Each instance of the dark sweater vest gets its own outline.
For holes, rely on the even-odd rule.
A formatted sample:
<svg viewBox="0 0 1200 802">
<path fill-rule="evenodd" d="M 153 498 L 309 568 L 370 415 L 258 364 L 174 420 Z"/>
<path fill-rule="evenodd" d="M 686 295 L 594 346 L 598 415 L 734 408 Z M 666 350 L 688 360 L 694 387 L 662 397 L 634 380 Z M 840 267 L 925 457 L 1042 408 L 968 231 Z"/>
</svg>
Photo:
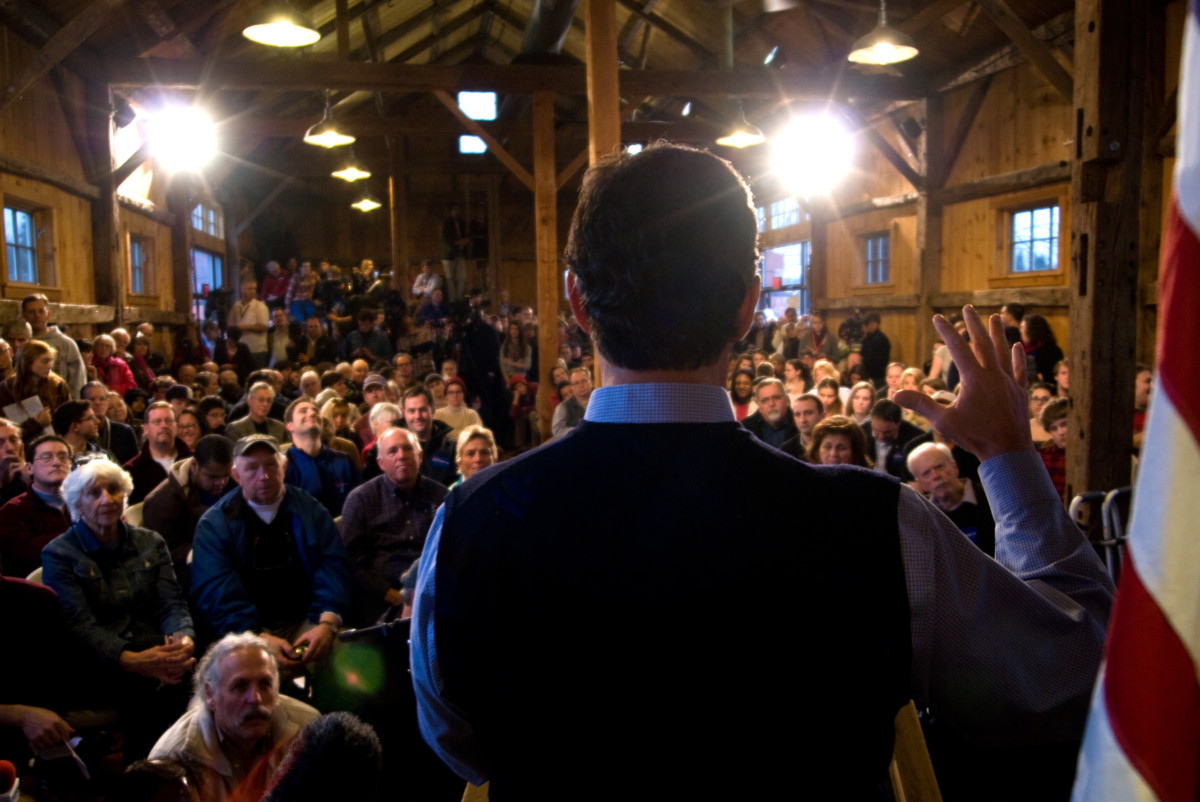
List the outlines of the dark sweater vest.
<svg viewBox="0 0 1200 802">
<path fill-rule="evenodd" d="M 737 424 L 615 425 L 584 422 L 564 438 L 480 474 L 448 494 L 436 575 L 436 645 L 447 697 L 473 725 L 496 801 L 550 798 L 787 798 L 802 788 L 816 798 L 853 799 L 871 795 L 891 756 L 894 714 L 908 698 L 911 655 L 907 600 L 896 525 L 897 482 L 857 468 L 813 468 L 765 446 Z M 857 510 L 851 527 L 838 522 L 846 509 Z"/>
</svg>

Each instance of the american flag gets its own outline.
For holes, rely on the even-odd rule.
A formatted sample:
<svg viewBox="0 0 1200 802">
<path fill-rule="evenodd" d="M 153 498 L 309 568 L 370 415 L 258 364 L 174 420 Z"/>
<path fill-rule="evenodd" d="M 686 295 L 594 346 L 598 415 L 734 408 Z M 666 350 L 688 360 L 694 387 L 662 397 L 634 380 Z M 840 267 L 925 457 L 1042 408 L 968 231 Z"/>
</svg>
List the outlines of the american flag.
<svg viewBox="0 0 1200 802">
<path fill-rule="evenodd" d="M 1148 418 L 1131 519 L 1128 552 L 1117 595 L 1104 663 L 1092 706 L 1073 795 L 1074 800 L 1157 800 L 1164 802 L 1200 799 L 1200 492 L 1200 371 L 1195 368 L 1195 349 L 1200 342 L 1200 29 L 1193 3 L 1187 17 L 1178 101 L 1177 158 L 1173 197 L 1163 244 L 1159 286 L 1159 318 L 1156 392 Z"/>
</svg>

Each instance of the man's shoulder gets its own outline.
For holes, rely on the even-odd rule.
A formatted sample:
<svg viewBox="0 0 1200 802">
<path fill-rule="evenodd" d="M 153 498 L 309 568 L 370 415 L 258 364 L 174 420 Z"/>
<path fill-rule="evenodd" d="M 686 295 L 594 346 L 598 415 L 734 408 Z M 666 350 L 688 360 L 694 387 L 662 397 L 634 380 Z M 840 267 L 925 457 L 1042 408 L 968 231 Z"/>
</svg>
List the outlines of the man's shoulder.
<svg viewBox="0 0 1200 802">
<path fill-rule="evenodd" d="M 387 482 L 386 475 L 380 474 L 360 484 L 349 492 L 346 501 L 346 507 L 363 502 L 376 498 L 385 493 L 387 489 L 384 484 Z"/>
</svg>

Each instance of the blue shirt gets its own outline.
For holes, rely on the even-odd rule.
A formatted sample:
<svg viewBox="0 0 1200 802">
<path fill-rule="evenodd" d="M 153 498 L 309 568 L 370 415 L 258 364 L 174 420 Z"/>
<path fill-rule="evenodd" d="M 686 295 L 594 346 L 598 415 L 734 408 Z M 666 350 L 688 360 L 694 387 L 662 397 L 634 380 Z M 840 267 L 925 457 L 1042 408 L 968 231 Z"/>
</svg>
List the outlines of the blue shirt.
<svg viewBox="0 0 1200 802">
<path fill-rule="evenodd" d="M 902 485 L 896 515 L 909 602 L 913 655 L 911 684 L 918 707 L 930 705 L 972 711 L 979 728 L 1003 737 L 1006 727 L 1020 729 L 1027 718 L 1089 694 L 1099 665 L 1114 588 L 1096 554 L 1065 511 L 1036 451 L 1019 451 L 992 457 L 979 468 L 996 523 L 996 560 L 992 560 L 975 547 L 943 513 L 910 487 Z M 441 696 L 443 687 L 434 628 L 437 554 L 444 515 L 439 509 L 427 538 L 418 573 L 411 633 L 411 669 L 418 702 L 418 721 L 425 740 L 460 777 L 478 785 L 485 781 L 470 722 Z M 595 423 L 721 423 L 735 420 L 726 392 L 720 387 L 695 384 L 632 384 L 599 388 L 592 393 L 585 418 Z"/>
</svg>

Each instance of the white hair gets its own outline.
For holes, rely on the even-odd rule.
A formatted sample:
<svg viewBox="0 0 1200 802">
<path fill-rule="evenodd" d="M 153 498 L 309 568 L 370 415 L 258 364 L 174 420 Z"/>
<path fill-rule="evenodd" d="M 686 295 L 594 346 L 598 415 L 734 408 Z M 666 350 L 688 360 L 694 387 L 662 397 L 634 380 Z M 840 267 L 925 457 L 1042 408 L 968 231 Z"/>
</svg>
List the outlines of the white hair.
<svg viewBox="0 0 1200 802">
<path fill-rule="evenodd" d="M 250 649 L 260 649 L 267 654 L 275 671 L 275 684 L 278 688 L 278 667 L 273 654 L 266 640 L 253 632 L 248 631 L 241 633 L 229 633 L 212 645 L 205 653 L 196 666 L 193 677 L 193 693 L 191 704 L 204 706 L 206 686 L 214 689 L 220 685 L 222 679 L 220 665 L 224 658 L 235 652 Z"/>
<path fill-rule="evenodd" d="M 917 460 L 933 451 L 941 452 L 944 457 L 953 462 L 954 458 L 951 449 L 942 443 L 931 442 L 922 444 L 914 449 L 908 456 L 906 460 L 906 465 L 911 474 L 913 466 Z"/>
<path fill-rule="evenodd" d="M 74 469 L 67 477 L 63 484 L 62 489 L 68 509 L 73 520 L 80 520 L 81 516 L 80 502 L 85 492 L 97 483 L 117 483 L 121 488 L 127 501 L 129 495 L 133 490 L 133 482 L 129 473 L 116 463 L 106 458 L 94 458 Z"/>
</svg>

